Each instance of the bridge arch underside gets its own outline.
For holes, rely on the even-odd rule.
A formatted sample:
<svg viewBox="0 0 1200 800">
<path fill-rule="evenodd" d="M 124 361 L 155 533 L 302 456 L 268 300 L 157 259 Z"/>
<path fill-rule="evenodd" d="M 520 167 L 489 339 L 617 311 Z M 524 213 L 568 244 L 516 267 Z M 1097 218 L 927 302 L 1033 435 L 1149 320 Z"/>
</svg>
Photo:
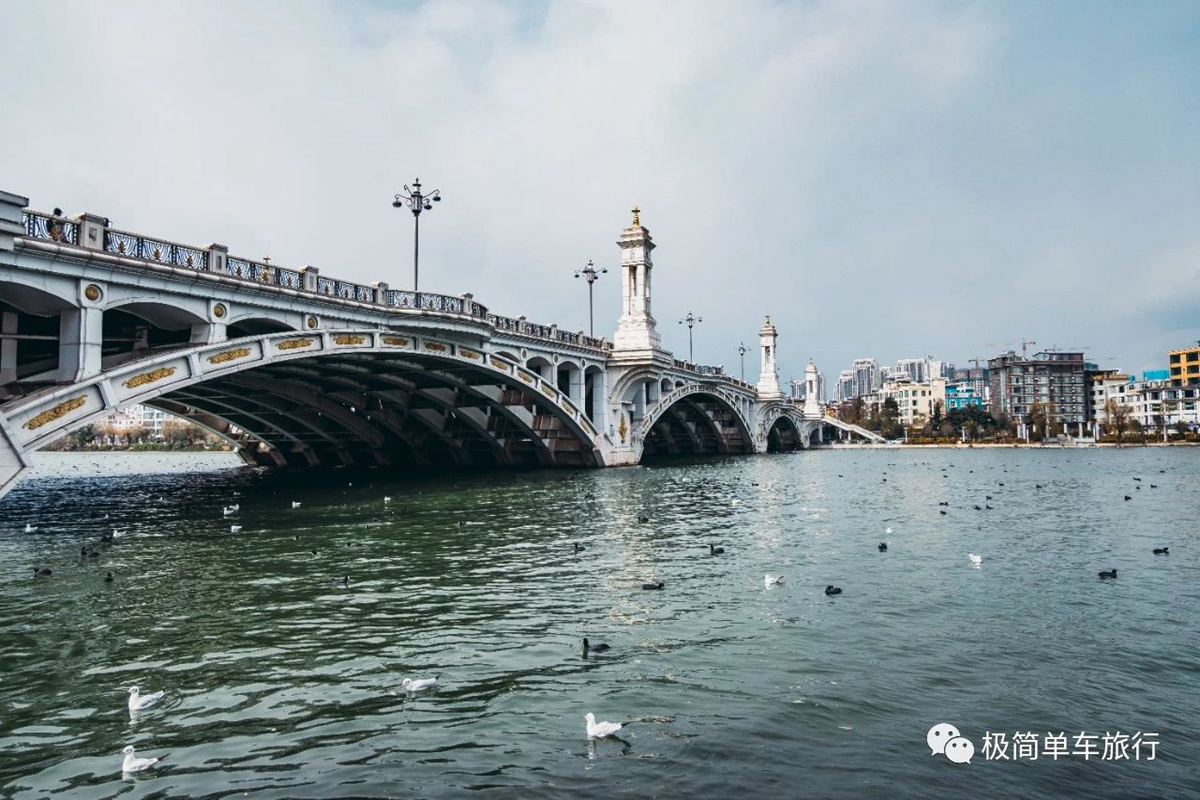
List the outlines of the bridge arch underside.
<svg viewBox="0 0 1200 800">
<path fill-rule="evenodd" d="M 806 445 L 805 439 L 802 430 L 796 425 L 795 421 L 786 416 L 780 416 L 772 425 L 768 431 L 767 438 L 767 451 L 771 453 L 788 452 L 803 449 Z"/>
<path fill-rule="evenodd" d="M 682 455 L 747 454 L 754 453 L 753 440 L 742 418 L 726 401 L 714 395 L 700 392 L 687 395 L 670 404 L 656 419 L 643 439 L 641 461 L 652 460 L 658 457 Z"/>
<path fill-rule="evenodd" d="M 489 370 L 406 352 L 403 357 L 388 353 L 361 352 L 282 361 L 222 375 L 173 390 L 143 402 L 211 429 L 236 444 L 246 461 L 263 465 L 297 466 L 384 465 L 400 467 L 601 466 L 600 457 L 592 442 L 577 432 L 532 388 L 509 384 Z"/>
</svg>

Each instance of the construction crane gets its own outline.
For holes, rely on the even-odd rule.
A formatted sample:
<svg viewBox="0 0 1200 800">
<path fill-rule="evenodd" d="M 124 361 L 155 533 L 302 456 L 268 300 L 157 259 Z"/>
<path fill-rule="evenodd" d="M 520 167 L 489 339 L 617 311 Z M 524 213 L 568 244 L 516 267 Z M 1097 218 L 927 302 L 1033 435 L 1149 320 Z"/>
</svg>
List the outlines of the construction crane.
<svg viewBox="0 0 1200 800">
<path fill-rule="evenodd" d="M 1021 342 L 1022 352 L 1022 359 L 1023 361 L 1027 360 L 1027 346 L 1037 344 L 1036 342 L 1031 340 L 1027 340 L 1023 338 Z"/>
</svg>

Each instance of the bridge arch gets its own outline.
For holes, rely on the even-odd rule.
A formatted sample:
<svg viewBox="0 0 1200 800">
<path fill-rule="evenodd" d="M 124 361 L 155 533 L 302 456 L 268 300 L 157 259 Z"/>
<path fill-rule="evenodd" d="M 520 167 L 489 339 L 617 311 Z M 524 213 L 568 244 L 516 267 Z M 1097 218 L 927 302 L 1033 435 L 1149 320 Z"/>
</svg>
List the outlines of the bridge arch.
<svg viewBox="0 0 1200 800">
<path fill-rule="evenodd" d="M 736 399 L 728 396 L 720 388 L 698 383 L 686 383 L 662 395 L 655 404 L 647 408 L 637 427 L 635 438 L 640 441 L 641 452 L 638 460 L 671 454 L 749 454 L 756 451 L 749 424 L 741 412 Z"/>
<path fill-rule="evenodd" d="M 236 442 L 246 458 L 259 463 L 316 464 L 481 464 L 602 466 L 597 427 L 567 395 L 519 364 L 442 337 L 370 329 L 311 334 L 283 332 L 159 352 L 112 367 L 91 379 L 11 401 L 0 408 L 3 426 L 19 453 L 26 453 L 121 406 L 137 403 L 153 404 L 196 421 Z"/>
</svg>

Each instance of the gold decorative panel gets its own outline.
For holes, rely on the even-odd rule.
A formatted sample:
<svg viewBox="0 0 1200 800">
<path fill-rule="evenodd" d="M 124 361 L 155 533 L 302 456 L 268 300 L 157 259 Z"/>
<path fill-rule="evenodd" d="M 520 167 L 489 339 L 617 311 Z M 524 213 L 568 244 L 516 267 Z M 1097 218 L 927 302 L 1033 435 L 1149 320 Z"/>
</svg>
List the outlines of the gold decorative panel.
<svg viewBox="0 0 1200 800">
<path fill-rule="evenodd" d="M 35 430 L 66 415 L 86 404 L 86 395 L 82 395 L 60 403 L 52 408 L 42 412 L 23 424 L 26 429 Z"/>
<path fill-rule="evenodd" d="M 383 336 L 382 340 L 385 345 L 405 347 L 409 345 L 409 340 L 405 338 L 393 336 Z"/>
<path fill-rule="evenodd" d="M 333 338 L 334 343 L 338 345 L 363 345 L 366 341 L 366 337 L 359 335 L 335 335 Z"/>
<path fill-rule="evenodd" d="M 309 347 L 315 342 L 310 338 L 298 338 L 296 339 L 290 339 L 280 342 L 276 345 L 277 349 L 285 351 Z"/>
<path fill-rule="evenodd" d="M 140 374 L 124 381 L 123 385 L 129 389 L 133 389 L 150 384 L 171 376 L 177 371 L 177 367 L 164 367 Z"/>
<path fill-rule="evenodd" d="M 425 349 L 436 352 L 445 352 L 448 350 L 448 346 L 435 342 L 424 342 Z"/>
<path fill-rule="evenodd" d="M 218 353 L 211 356 L 207 359 L 209 363 L 216 364 L 224 363 L 245 357 L 250 355 L 251 351 L 249 348 L 236 348 Z"/>
<path fill-rule="evenodd" d="M 470 360 L 481 360 L 482 356 L 480 353 L 463 347 L 459 347 L 459 355 Z"/>
</svg>

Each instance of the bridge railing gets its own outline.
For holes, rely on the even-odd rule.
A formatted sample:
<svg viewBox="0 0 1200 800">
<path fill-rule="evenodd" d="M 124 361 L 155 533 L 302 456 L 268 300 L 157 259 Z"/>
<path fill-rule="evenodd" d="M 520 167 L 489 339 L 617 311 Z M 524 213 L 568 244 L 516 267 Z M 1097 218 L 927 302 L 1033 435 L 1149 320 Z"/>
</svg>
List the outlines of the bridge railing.
<svg viewBox="0 0 1200 800">
<path fill-rule="evenodd" d="M 207 250 L 165 240 L 150 238 L 127 232 L 106 229 L 104 233 L 104 249 L 108 252 L 157 263 L 183 267 L 199 271 L 207 271 L 209 262 Z"/>
<path fill-rule="evenodd" d="M 451 296 L 431 293 L 390 290 L 386 284 L 367 285 L 321 276 L 315 268 L 295 270 L 274 266 L 265 259 L 261 261 L 227 255 L 227 249 L 219 245 L 198 247 L 110 228 L 107 219 L 86 215 L 72 219 L 57 212 L 49 214 L 25 209 L 24 216 L 25 237 L 90 249 L 100 249 L 122 257 L 206 272 L 216 272 L 248 283 L 269 285 L 320 296 L 325 299 L 373 305 L 394 309 L 407 309 L 465 316 L 492 324 L 498 331 L 598 350 L 612 350 L 612 344 L 606 340 L 527 321 L 523 318 L 513 318 L 490 314 L 486 306 L 475 301 L 472 295 Z M 88 240 L 99 240 L 96 245 L 81 242 L 81 228 L 87 224 Z M 95 236 L 99 228 L 103 235 Z"/>
<path fill-rule="evenodd" d="M 26 235 L 32 238 L 44 239 L 74 245 L 78 245 L 78 223 L 61 216 L 27 211 L 24 215 L 24 224 Z"/>
<path fill-rule="evenodd" d="M 725 374 L 723 365 L 702 365 L 678 359 L 674 359 L 674 365 L 677 369 L 693 373 L 711 380 L 715 379 L 746 390 L 754 390 L 754 386 L 746 382 Z"/>
<path fill-rule="evenodd" d="M 303 285 L 302 276 L 300 272 L 272 266 L 266 263 L 230 256 L 225 261 L 225 273 L 234 277 L 261 283 L 299 290 Z"/>
</svg>

